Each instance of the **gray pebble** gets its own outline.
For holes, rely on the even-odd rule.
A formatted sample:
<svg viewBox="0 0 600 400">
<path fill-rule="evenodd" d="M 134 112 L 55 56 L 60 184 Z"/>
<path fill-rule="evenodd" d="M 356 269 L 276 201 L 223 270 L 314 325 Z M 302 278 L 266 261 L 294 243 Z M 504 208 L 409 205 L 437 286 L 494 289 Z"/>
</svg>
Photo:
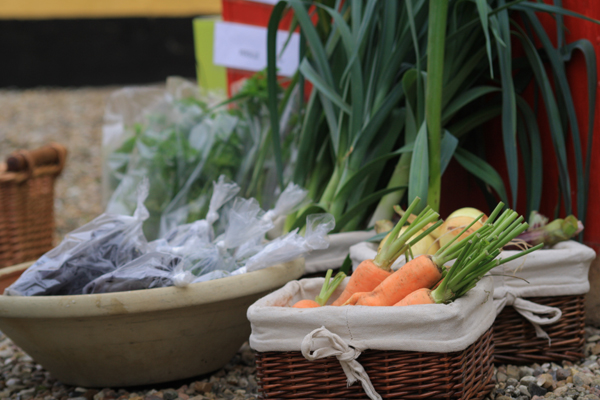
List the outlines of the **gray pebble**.
<svg viewBox="0 0 600 400">
<path fill-rule="evenodd" d="M 163 391 L 163 399 L 166 400 L 174 400 L 178 398 L 179 397 L 177 392 L 174 390 L 170 389 Z"/>
<path fill-rule="evenodd" d="M 541 367 L 538 367 L 534 368 L 533 376 L 537 376 L 536 377 L 544 373 L 544 371 Z"/>
<path fill-rule="evenodd" d="M 556 372 L 556 379 L 560 381 L 564 380 L 568 377 L 571 376 L 571 370 L 569 369 L 562 368 L 558 368 Z"/>
<path fill-rule="evenodd" d="M 22 400 L 26 400 L 30 399 L 35 396 L 34 395 L 36 390 L 35 388 L 28 388 L 30 389 L 25 389 L 21 390 L 18 394 L 19 399 Z"/>
<path fill-rule="evenodd" d="M 586 374 L 580 373 L 576 373 L 573 377 L 573 381 L 574 385 L 578 386 L 589 385 L 592 383 L 592 378 Z"/>
<path fill-rule="evenodd" d="M 537 378 L 533 376 L 526 376 L 522 378 L 521 377 L 520 383 L 523 385 L 527 386 L 531 383 L 533 382 L 537 382 Z"/>
<path fill-rule="evenodd" d="M 529 394 L 528 388 L 524 385 L 520 385 L 518 388 L 518 389 L 520 393 L 521 394 L 528 397 L 531 397 L 530 392 Z"/>
<path fill-rule="evenodd" d="M 537 395 L 538 396 L 544 396 L 547 392 L 548 391 L 544 388 L 538 385 L 534 382 L 532 382 L 528 387 L 528 389 L 529 393 L 533 396 Z"/>
<path fill-rule="evenodd" d="M 508 385 L 513 386 L 517 386 L 519 382 L 517 379 L 512 378 L 508 378 L 506 382 L 507 384 Z"/>
<path fill-rule="evenodd" d="M 519 366 L 519 371 L 520 379 L 527 376 L 533 376 L 534 370 L 533 368 L 526 366 L 521 366 L 520 368 Z"/>
<path fill-rule="evenodd" d="M 19 385 L 21 382 L 21 380 L 16 378 L 12 378 L 5 382 L 7 387 Z"/>
<path fill-rule="evenodd" d="M 520 378 L 519 368 L 513 365 L 508 365 L 506 371 L 508 378 L 512 378 L 518 381 Z"/>
<path fill-rule="evenodd" d="M 507 375 L 505 373 L 501 372 L 497 372 L 496 377 L 497 382 L 506 382 L 507 380 Z"/>
</svg>

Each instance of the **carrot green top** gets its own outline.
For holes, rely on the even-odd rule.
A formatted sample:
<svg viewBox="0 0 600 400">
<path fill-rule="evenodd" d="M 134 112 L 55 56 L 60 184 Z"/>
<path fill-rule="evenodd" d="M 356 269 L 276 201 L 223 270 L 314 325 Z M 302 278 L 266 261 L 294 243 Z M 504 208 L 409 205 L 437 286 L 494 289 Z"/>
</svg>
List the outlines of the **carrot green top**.
<svg viewBox="0 0 600 400">
<path fill-rule="evenodd" d="M 419 214 L 403 233 L 399 235 L 401 229 L 407 221 L 412 211 L 420 202 L 420 198 L 417 197 L 410 205 L 400 220 L 391 231 L 387 239 L 373 261 L 376 265 L 385 270 L 389 271 L 394 261 L 412 246 L 438 227 L 443 222 L 439 220 L 439 214 L 433 210 L 428 206 Z M 409 239 L 419 232 L 426 226 L 435 221 L 437 222 L 421 233 L 419 236 L 412 240 Z"/>
<path fill-rule="evenodd" d="M 463 243 L 463 245 L 452 250 L 453 254 L 459 251 L 456 261 L 438 287 L 430 293 L 436 303 L 445 303 L 462 296 L 477 284 L 480 279 L 488 272 L 495 267 L 523 256 L 543 247 L 543 243 L 509 257 L 501 259 L 496 259 L 505 245 L 528 228 L 528 224 L 523 222 L 523 217 L 518 215 L 515 211 L 508 209 L 494 222 L 504 204 L 500 202 L 484 226 L 459 243 Z"/>
<path fill-rule="evenodd" d="M 337 273 L 333 280 L 334 281 L 330 281 L 333 270 L 329 269 L 326 274 L 325 280 L 319 295 L 315 296 L 315 300 L 320 306 L 324 306 L 333 293 L 344 279 L 345 279 L 346 275 L 345 273 L 341 271 Z"/>
</svg>

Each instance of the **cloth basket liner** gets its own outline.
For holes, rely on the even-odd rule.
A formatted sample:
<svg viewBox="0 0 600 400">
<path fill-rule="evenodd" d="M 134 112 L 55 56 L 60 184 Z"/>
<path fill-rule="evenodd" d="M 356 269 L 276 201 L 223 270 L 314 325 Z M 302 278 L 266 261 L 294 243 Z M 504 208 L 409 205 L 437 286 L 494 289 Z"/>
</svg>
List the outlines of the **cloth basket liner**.
<svg viewBox="0 0 600 400">
<path fill-rule="evenodd" d="M 247 315 L 252 327 L 250 342 L 251 347 L 259 352 L 276 351 L 300 351 L 302 342 L 307 334 L 323 326 L 333 333 L 338 335 L 350 346 L 361 351 L 367 349 L 430 352 L 451 352 L 464 350 L 488 330 L 494 320 L 495 312 L 492 300 L 493 292 L 493 285 L 490 277 L 485 277 L 466 295 L 454 302 L 446 305 L 418 305 L 407 307 L 372 307 L 362 306 L 324 307 L 308 309 L 298 309 L 289 307 L 301 299 L 314 298 L 320 291 L 325 278 L 315 278 L 289 282 L 282 288 L 260 299 L 249 308 Z M 339 296 L 350 278 L 346 278 L 334 293 L 332 299 Z"/>
<path fill-rule="evenodd" d="M 510 293 L 517 297 L 534 297 L 579 295 L 587 293 L 590 288 L 588 277 L 589 268 L 596 255 L 593 249 L 574 241 L 567 241 L 556 244 L 552 249 L 544 249 L 536 251 L 524 257 L 494 268 L 493 273 L 498 275 L 493 277 L 495 290 L 493 297 L 497 299 L 505 297 Z M 508 257 L 514 255 L 518 251 L 503 251 L 499 257 Z M 528 281 L 512 278 L 513 274 Z"/>
<path fill-rule="evenodd" d="M 348 254 L 351 246 L 369 239 L 375 235 L 375 231 L 357 231 L 332 234 L 328 236 L 330 240 L 330 244 L 328 248 L 324 250 L 317 250 L 313 251 L 305 257 L 305 273 L 309 274 L 327 271 L 329 269 L 339 268 L 341 266 Z"/>
<path fill-rule="evenodd" d="M 560 308 L 544 306 L 523 298 L 554 296 L 564 296 L 581 295 L 587 293 L 590 288 L 588 277 L 589 267 L 596 255 L 592 249 L 575 241 L 567 241 L 556 244 L 552 249 L 542 249 L 493 269 L 494 301 L 498 315 L 507 304 L 513 306 L 517 312 L 530 321 L 535 328 L 538 337 L 549 338 L 540 326 L 556 323 L 562 315 Z M 354 267 L 364 260 L 375 258 L 377 245 L 373 243 L 362 242 L 351 247 L 350 256 Z M 519 251 L 503 251 L 499 257 L 510 257 Z M 405 262 L 401 256 L 396 262 L 392 268 L 396 268 Z M 516 276 L 523 279 L 512 278 Z"/>
</svg>

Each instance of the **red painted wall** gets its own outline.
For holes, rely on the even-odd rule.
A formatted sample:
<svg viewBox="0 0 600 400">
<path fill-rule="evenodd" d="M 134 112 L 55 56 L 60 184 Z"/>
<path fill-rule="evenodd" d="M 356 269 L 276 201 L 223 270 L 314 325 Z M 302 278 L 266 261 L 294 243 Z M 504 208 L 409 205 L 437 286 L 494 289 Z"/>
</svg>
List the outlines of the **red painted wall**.
<svg viewBox="0 0 600 400">
<path fill-rule="evenodd" d="M 588 214 L 585 223 L 584 241 L 598 252 L 600 248 L 600 211 L 597 200 L 600 195 L 600 158 L 596 157 L 600 154 L 600 94 L 597 83 L 595 88 L 597 97 L 595 112 L 594 134 L 591 157 L 590 184 L 588 198 Z M 568 66 L 568 76 L 573 95 L 579 122 L 579 127 L 581 135 L 582 145 L 587 149 L 588 117 L 588 91 L 584 57 L 578 52 Z M 565 17 L 566 37 L 567 43 L 586 37 L 593 45 L 597 55 L 598 76 L 600 76 L 600 31 L 600 25 L 570 17 Z M 564 7 L 600 21 L 600 0 L 563 0 Z M 544 182 L 548 187 L 552 188 L 553 177 L 549 176 Z M 572 146 L 567 150 L 572 151 Z"/>
<path fill-rule="evenodd" d="M 600 93 L 596 84 L 597 95 L 588 199 L 588 214 L 585 222 L 584 241 L 596 250 L 600 251 L 600 208 L 596 206 L 596 200 L 600 195 L 600 152 Z M 474 180 L 459 165 L 451 165 L 444 176 L 442 187 L 442 206 L 441 213 L 444 217 L 454 209 L 469 205 L 486 210 L 487 206 Z M 551 140 L 546 111 L 540 103 L 538 118 L 542 139 L 544 167 L 542 204 L 539 211 L 548 216 L 553 216 L 558 198 L 558 172 Z M 585 73 L 585 61 L 583 55 L 577 52 L 567 66 L 567 73 L 577 113 L 581 140 L 584 152 L 587 148 L 588 122 L 588 98 L 587 77 Z M 500 121 L 498 119 L 491 122 L 486 130 L 486 144 L 488 161 L 502 174 L 510 199 L 510 191 L 502 147 Z M 572 17 L 564 17 L 564 23 L 567 44 L 586 37 L 592 44 L 598 56 L 600 52 L 600 25 Z M 563 0 L 563 6 L 567 9 L 600 20 L 600 0 Z M 569 138 L 567 145 L 567 153 L 570 160 L 571 184 L 573 203 L 575 207 L 576 181 L 575 183 L 572 142 Z M 520 174 L 517 204 L 516 210 L 525 213 L 525 178 Z M 556 38 L 555 22 L 548 14 L 538 13 L 552 40 Z M 533 84 L 523 96 L 533 105 Z M 514 52 L 518 56 L 521 52 L 518 41 L 513 41 Z M 598 69 L 597 73 L 600 78 L 600 59 L 597 59 Z M 563 209 L 560 216 L 564 216 Z"/>
</svg>

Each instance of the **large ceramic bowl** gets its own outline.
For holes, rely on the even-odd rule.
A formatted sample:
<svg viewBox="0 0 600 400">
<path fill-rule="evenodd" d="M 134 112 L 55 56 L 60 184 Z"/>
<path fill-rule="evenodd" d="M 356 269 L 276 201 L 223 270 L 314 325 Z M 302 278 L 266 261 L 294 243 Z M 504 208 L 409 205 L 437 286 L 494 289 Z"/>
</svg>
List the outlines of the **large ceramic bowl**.
<svg viewBox="0 0 600 400">
<path fill-rule="evenodd" d="M 247 308 L 259 298 L 303 274 L 304 260 L 300 259 L 246 274 L 193 284 L 185 288 L 171 287 L 114 293 L 62 296 L 0 296 L 0 329 L 37 362 L 46 368 L 57 379 L 66 384 L 88 387 L 116 387 L 151 384 L 187 378 L 214 371 L 225 365 L 248 338 L 251 330 L 246 315 Z M 23 264 L 0 271 L 0 282 L 14 279 L 30 264 Z"/>
</svg>

